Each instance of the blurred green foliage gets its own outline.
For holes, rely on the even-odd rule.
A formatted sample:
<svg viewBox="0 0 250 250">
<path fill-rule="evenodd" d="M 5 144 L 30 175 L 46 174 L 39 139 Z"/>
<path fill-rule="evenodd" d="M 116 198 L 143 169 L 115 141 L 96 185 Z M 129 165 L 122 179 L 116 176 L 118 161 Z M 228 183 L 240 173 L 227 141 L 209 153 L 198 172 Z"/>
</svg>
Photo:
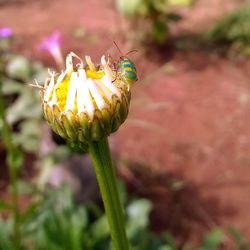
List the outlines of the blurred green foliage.
<svg viewBox="0 0 250 250">
<path fill-rule="evenodd" d="M 127 17 L 130 24 L 129 30 L 125 31 L 128 37 L 133 30 L 133 39 L 140 43 L 144 41 L 151 42 L 158 44 L 162 44 L 166 41 L 169 31 L 169 21 L 178 21 L 181 17 L 170 10 L 171 6 L 185 6 L 189 5 L 194 1 L 190 0 L 160 0 L 156 1 L 152 0 L 116 0 L 116 4 L 118 9 L 121 14 Z"/>
<path fill-rule="evenodd" d="M 199 250 L 210 250 L 217 249 L 222 241 L 223 235 L 223 231 L 221 229 L 217 228 L 215 228 L 206 235 L 202 242 L 200 248 L 199 246 Z"/>
<path fill-rule="evenodd" d="M 50 188 L 43 193 L 37 193 L 35 198 L 20 216 L 21 244 L 21 249 L 52 250 L 78 250 L 82 249 L 93 250 L 107 250 L 113 248 L 110 244 L 108 224 L 103 210 L 97 205 L 92 203 L 76 206 L 74 202 L 69 188 L 65 186 L 58 189 L 54 189 Z M 121 196 L 124 197 L 123 201 L 125 205 L 126 225 L 131 250 L 175 250 L 179 249 L 173 237 L 167 233 L 163 233 L 160 235 L 156 235 L 151 232 L 149 228 L 149 216 L 152 206 L 148 200 L 128 197 L 124 188 L 120 188 Z M 12 238 L 13 232 L 13 221 L 11 217 L 5 220 L 0 219 L 0 249 L 9 250 L 17 250 Z M 222 241 L 223 232 L 219 229 L 215 229 L 208 233 L 198 250 L 216 250 Z M 189 250 L 194 249 L 185 244 L 181 249 Z"/>
<path fill-rule="evenodd" d="M 104 250 L 111 249 L 109 237 L 109 228 L 103 211 L 96 204 L 90 204 L 83 206 L 76 206 L 73 201 L 72 196 L 68 188 L 66 186 L 59 189 L 51 189 L 44 193 L 36 197 L 36 200 L 32 202 L 24 213 L 20 215 L 22 245 L 23 249 L 69 250 L 74 249 Z M 149 224 L 148 217 L 151 205 L 147 200 L 141 199 L 126 201 L 127 227 L 128 233 L 131 244 L 131 249 L 137 250 L 156 249 L 162 249 L 159 247 L 168 246 L 168 242 L 166 237 L 160 237 L 156 238 L 149 230 Z M 12 241 L 12 237 L 13 225 L 12 218 L 5 220 L 0 219 L 0 249 L 11 250 L 17 249 Z"/>
<path fill-rule="evenodd" d="M 250 4 L 243 4 L 240 8 L 236 10 L 221 17 L 209 30 L 206 34 L 206 38 L 211 41 L 216 42 L 227 44 L 238 51 L 248 55 L 250 55 L 250 48 L 249 44 L 250 38 Z"/>
<path fill-rule="evenodd" d="M 237 249 L 242 250 L 250 250 L 250 242 L 236 229 L 232 227 L 229 227 L 228 232 L 229 234 L 233 239 L 234 240 L 237 247 Z"/>
<path fill-rule="evenodd" d="M 7 209 L 10 215 L 10 220 L 6 221 L 1 221 L 0 223 L 4 228 L 0 234 L 1 249 L 20 249 L 20 242 L 21 238 L 20 229 L 20 221 L 18 207 L 19 192 L 20 190 L 18 177 L 24 161 L 25 153 L 37 153 L 39 144 L 40 131 L 39 126 L 41 119 L 41 114 L 39 100 L 39 94 L 27 86 L 31 79 L 39 78 L 44 71 L 42 64 L 38 63 L 32 63 L 26 58 L 22 56 L 13 54 L 9 51 L 11 40 L 8 36 L 7 38 L 0 38 L 0 128 L 1 140 L 0 144 L 1 148 L 1 157 L 5 157 L 3 152 L 6 152 L 6 166 L 9 178 L 10 195 L 11 203 L 1 201 L 0 206 L 1 209 Z M 6 237 L 11 234 L 11 239 L 9 242 Z"/>
<path fill-rule="evenodd" d="M 47 75 L 47 71 L 40 62 L 31 62 L 23 56 L 7 53 L 9 54 L 3 54 L 0 58 L 1 63 L 0 74 L 2 81 L 2 87 L 1 92 L 6 102 L 6 119 L 9 125 L 14 128 L 13 134 L 13 139 L 18 147 L 19 145 L 23 151 L 33 153 L 37 152 L 39 143 L 40 133 L 39 124 L 42 118 L 39 97 L 39 91 L 27 85 L 33 83 L 35 78 L 39 82 L 43 82 Z"/>
</svg>

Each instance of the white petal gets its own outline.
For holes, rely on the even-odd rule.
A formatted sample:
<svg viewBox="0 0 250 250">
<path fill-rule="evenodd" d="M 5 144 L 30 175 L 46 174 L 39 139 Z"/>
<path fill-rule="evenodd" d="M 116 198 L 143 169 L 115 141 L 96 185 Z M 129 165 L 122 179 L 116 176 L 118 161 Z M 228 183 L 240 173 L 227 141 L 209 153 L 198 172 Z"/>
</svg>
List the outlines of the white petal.
<svg viewBox="0 0 250 250">
<path fill-rule="evenodd" d="M 96 70 L 95 66 L 92 61 L 90 56 L 85 56 L 85 58 L 86 62 L 89 67 L 89 68 L 91 71 L 95 71 Z"/>
<path fill-rule="evenodd" d="M 105 100 L 104 99 L 102 95 L 97 86 L 97 84 L 95 80 L 93 79 L 88 79 L 87 81 L 88 87 L 92 96 L 96 103 L 96 105 L 97 105 L 99 109 L 101 109 L 105 106 L 106 106 Z"/>
<path fill-rule="evenodd" d="M 68 67 L 65 68 L 69 68 L 70 71 L 70 68 L 72 72 L 73 70 L 73 57 L 77 58 L 80 62 L 80 64 L 77 64 L 81 67 L 83 67 L 83 63 L 82 59 L 73 52 L 70 52 L 67 57 L 68 58 L 69 56 L 68 63 Z M 66 66 L 67 64 L 67 58 L 66 60 Z"/>
<path fill-rule="evenodd" d="M 103 67 L 105 74 L 106 75 L 111 79 L 113 78 L 113 72 L 106 61 L 104 54 L 101 58 L 101 63 Z"/>
<path fill-rule="evenodd" d="M 48 103 L 51 107 L 55 104 L 57 104 L 57 99 L 55 89 L 53 92 L 52 98 Z"/>
<path fill-rule="evenodd" d="M 96 79 L 96 83 L 99 89 L 101 90 L 103 94 L 106 98 L 106 99 L 111 100 L 112 95 L 113 95 L 110 90 L 107 89 L 101 81 L 100 79 Z"/>
<path fill-rule="evenodd" d="M 48 102 L 50 98 L 55 85 L 54 73 L 53 75 L 52 73 L 50 81 L 45 91 L 44 97 L 44 101 Z"/>
<path fill-rule="evenodd" d="M 112 92 L 112 94 L 116 94 L 120 99 L 121 95 L 119 88 L 118 88 L 111 82 L 110 78 L 105 75 L 101 78 L 101 80 L 106 88 Z"/>
<path fill-rule="evenodd" d="M 95 108 L 93 102 L 92 103 L 92 98 L 89 91 L 87 82 L 86 78 L 86 74 L 84 69 L 79 69 L 78 72 L 77 95 L 77 99 L 78 113 L 80 113 L 83 111 L 87 111 L 91 118 L 93 118 L 94 110 Z"/>
<path fill-rule="evenodd" d="M 58 76 L 56 84 L 56 88 L 58 86 L 67 74 L 67 72 L 62 71 L 60 75 Z"/>
<path fill-rule="evenodd" d="M 66 72 L 69 73 L 73 71 L 73 57 L 74 53 L 72 52 L 68 54 L 66 58 Z"/>
</svg>

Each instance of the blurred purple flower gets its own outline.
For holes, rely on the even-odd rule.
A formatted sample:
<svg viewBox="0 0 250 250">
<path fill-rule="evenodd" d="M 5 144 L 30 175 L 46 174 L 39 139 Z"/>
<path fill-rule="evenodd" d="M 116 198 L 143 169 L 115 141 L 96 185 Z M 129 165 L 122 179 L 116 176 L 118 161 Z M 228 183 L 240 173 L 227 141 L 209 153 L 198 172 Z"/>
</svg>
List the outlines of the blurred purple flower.
<svg viewBox="0 0 250 250">
<path fill-rule="evenodd" d="M 13 33 L 11 28 L 7 27 L 2 27 L 4 28 L 0 28 L 0 38 L 6 38 L 12 36 Z"/>
<path fill-rule="evenodd" d="M 42 51 L 46 51 L 48 52 L 52 55 L 59 67 L 62 67 L 63 65 L 63 59 L 60 46 L 61 40 L 61 33 L 58 31 L 56 31 L 54 32 L 48 36 L 44 37 L 40 44 L 38 45 L 38 49 Z"/>
<path fill-rule="evenodd" d="M 54 32 L 48 36 L 44 37 L 42 41 L 41 42 L 38 47 L 40 47 L 38 48 L 45 51 L 49 51 L 50 52 L 56 48 L 60 47 L 61 33 L 58 31 L 56 31 Z"/>
</svg>

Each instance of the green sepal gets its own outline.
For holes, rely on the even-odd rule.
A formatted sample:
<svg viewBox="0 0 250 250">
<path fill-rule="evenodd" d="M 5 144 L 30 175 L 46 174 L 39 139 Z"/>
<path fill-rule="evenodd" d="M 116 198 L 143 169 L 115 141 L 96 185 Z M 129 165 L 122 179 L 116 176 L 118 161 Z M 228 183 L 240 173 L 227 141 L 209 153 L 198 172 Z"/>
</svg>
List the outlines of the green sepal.
<svg viewBox="0 0 250 250">
<path fill-rule="evenodd" d="M 46 108 L 48 107 L 46 107 L 47 105 L 48 104 L 43 102 L 42 104 L 42 108 L 45 120 L 48 121 L 49 120 L 48 117 Z"/>
<path fill-rule="evenodd" d="M 110 108 L 111 114 L 116 115 L 115 111 L 116 113 L 116 106 L 119 101 L 120 103 L 120 99 L 115 95 L 113 95 L 111 99 L 112 99 Z"/>
<path fill-rule="evenodd" d="M 51 124 L 53 124 L 54 118 L 52 110 L 50 106 L 46 103 L 44 103 L 44 114 L 47 121 Z"/>
<path fill-rule="evenodd" d="M 115 107 L 114 115 L 115 114 L 112 118 L 113 118 L 112 121 L 112 132 L 115 132 L 120 126 L 122 122 L 121 121 L 120 114 L 119 110 L 120 112 L 120 106 L 121 106 L 120 102 L 118 102 Z"/>
<path fill-rule="evenodd" d="M 68 119 L 66 115 L 67 114 L 62 113 L 64 114 L 61 114 L 61 120 L 66 133 L 68 138 L 72 140 L 75 140 L 77 137 L 77 132 L 71 124 Z"/>
<path fill-rule="evenodd" d="M 103 108 L 101 111 L 102 116 L 102 120 L 104 125 L 105 134 L 108 135 L 112 132 L 111 129 L 112 129 L 111 124 L 111 116 L 109 110 L 107 108 Z"/>
<path fill-rule="evenodd" d="M 91 139 L 92 141 L 96 141 L 100 140 L 103 136 L 104 135 L 102 127 L 100 122 L 98 118 L 96 117 L 95 116 L 91 124 Z"/>
<path fill-rule="evenodd" d="M 96 109 L 94 113 L 94 117 L 98 118 L 100 125 L 102 130 L 105 130 L 105 126 L 103 121 L 103 117 L 101 111 L 98 109 Z"/>
<path fill-rule="evenodd" d="M 68 121 L 71 126 L 74 130 L 76 133 L 79 128 L 79 122 L 78 115 L 73 113 L 70 109 L 69 111 L 68 111 L 65 113 Z"/>
<path fill-rule="evenodd" d="M 79 121 L 80 127 L 83 133 L 84 137 L 88 140 L 90 139 L 90 128 L 89 117 L 85 112 L 81 112 L 79 115 Z"/>
<path fill-rule="evenodd" d="M 60 124 L 60 120 L 59 122 L 57 116 L 54 121 L 53 125 L 51 125 L 54 131 L 55 132 L 61 136 L 61 137 L 66 138 L 67 136 L 67 135 L 61 123 Z"/>
<path fill-rule="evenodd" d="M 56 117 L 60 117 L 61 113 L 61 111 L 60 111 L 58 106 L 54 104 L 52 107 L 53 117 L 55 118 Z"/>
<path fill-rule="evenodd" d="M 124 122 L 127 117 L 128 113 L 128 107 L 126 95 L 125 97 L 123 94 L 122 99 L 119 112 L 121 120 L 121 122 Z"/>
<path fill-rule="evenodd" d="M 87 153 L 88 153 L 88 149 L 89 145 L 85 142 L 73 141 L 67 141 L 68 144 L 73 152 L 80 153 L 84 152 Z"/>
<path fill-rule="evenodd" d="M 85 136 L 83 129 L 82 131 L 82 128 L 79 128 L 78 133 L 78 137 L 79 141 L 84 143 L 85 141 L 85 143 L 88 142 L 88 138 L 86 138 L 86 134 Z"/>
</svg>

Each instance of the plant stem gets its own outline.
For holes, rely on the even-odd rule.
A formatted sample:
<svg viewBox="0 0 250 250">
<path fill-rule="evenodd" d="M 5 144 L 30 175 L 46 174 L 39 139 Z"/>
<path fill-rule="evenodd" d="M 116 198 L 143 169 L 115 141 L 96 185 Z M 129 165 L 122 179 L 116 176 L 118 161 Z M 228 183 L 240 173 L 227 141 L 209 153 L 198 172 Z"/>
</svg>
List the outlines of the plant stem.
<svg viewBox="0 0 250 250">
<path fill-rule="evenodd" d="M 18 248 L 20 245 L 20 232 L 19 223 L 18 202 L 18 198 L 17 177 L 17 173 L 19 166 L 20 161 L 15 161 L 19 154 L 18 150 L 14 144 L 12 138 L 12 132 L 11 128 L 7 122 L 6 120 L 5 109 L 5 105 L 2 90 L 2 80 L 0 77 L 0 121 L 1 125 L 0 130 L 0 134 L 2 135 L 3 141 L 4 144 L 7 152 L 7 161 L 8 170 L 10 181 L 11 188 L 12 206 L 12 211 L 14 222 L 14 240 Z"/>
<path fill-rule="evenodd" d="M 123 211 L 119 198 L 114 169 L 112 163 L 108 142 L 107 137 L 106 137 L 99 141 L 90 143 L 89 148 L 89 152 L 92 159 L 95 170 L 101 193 L 108 221 L 110 228 L 111 236 L 114 246 L 114 250 L 128 250 L 128 243 L 126 235 Z"/>
</svg>

